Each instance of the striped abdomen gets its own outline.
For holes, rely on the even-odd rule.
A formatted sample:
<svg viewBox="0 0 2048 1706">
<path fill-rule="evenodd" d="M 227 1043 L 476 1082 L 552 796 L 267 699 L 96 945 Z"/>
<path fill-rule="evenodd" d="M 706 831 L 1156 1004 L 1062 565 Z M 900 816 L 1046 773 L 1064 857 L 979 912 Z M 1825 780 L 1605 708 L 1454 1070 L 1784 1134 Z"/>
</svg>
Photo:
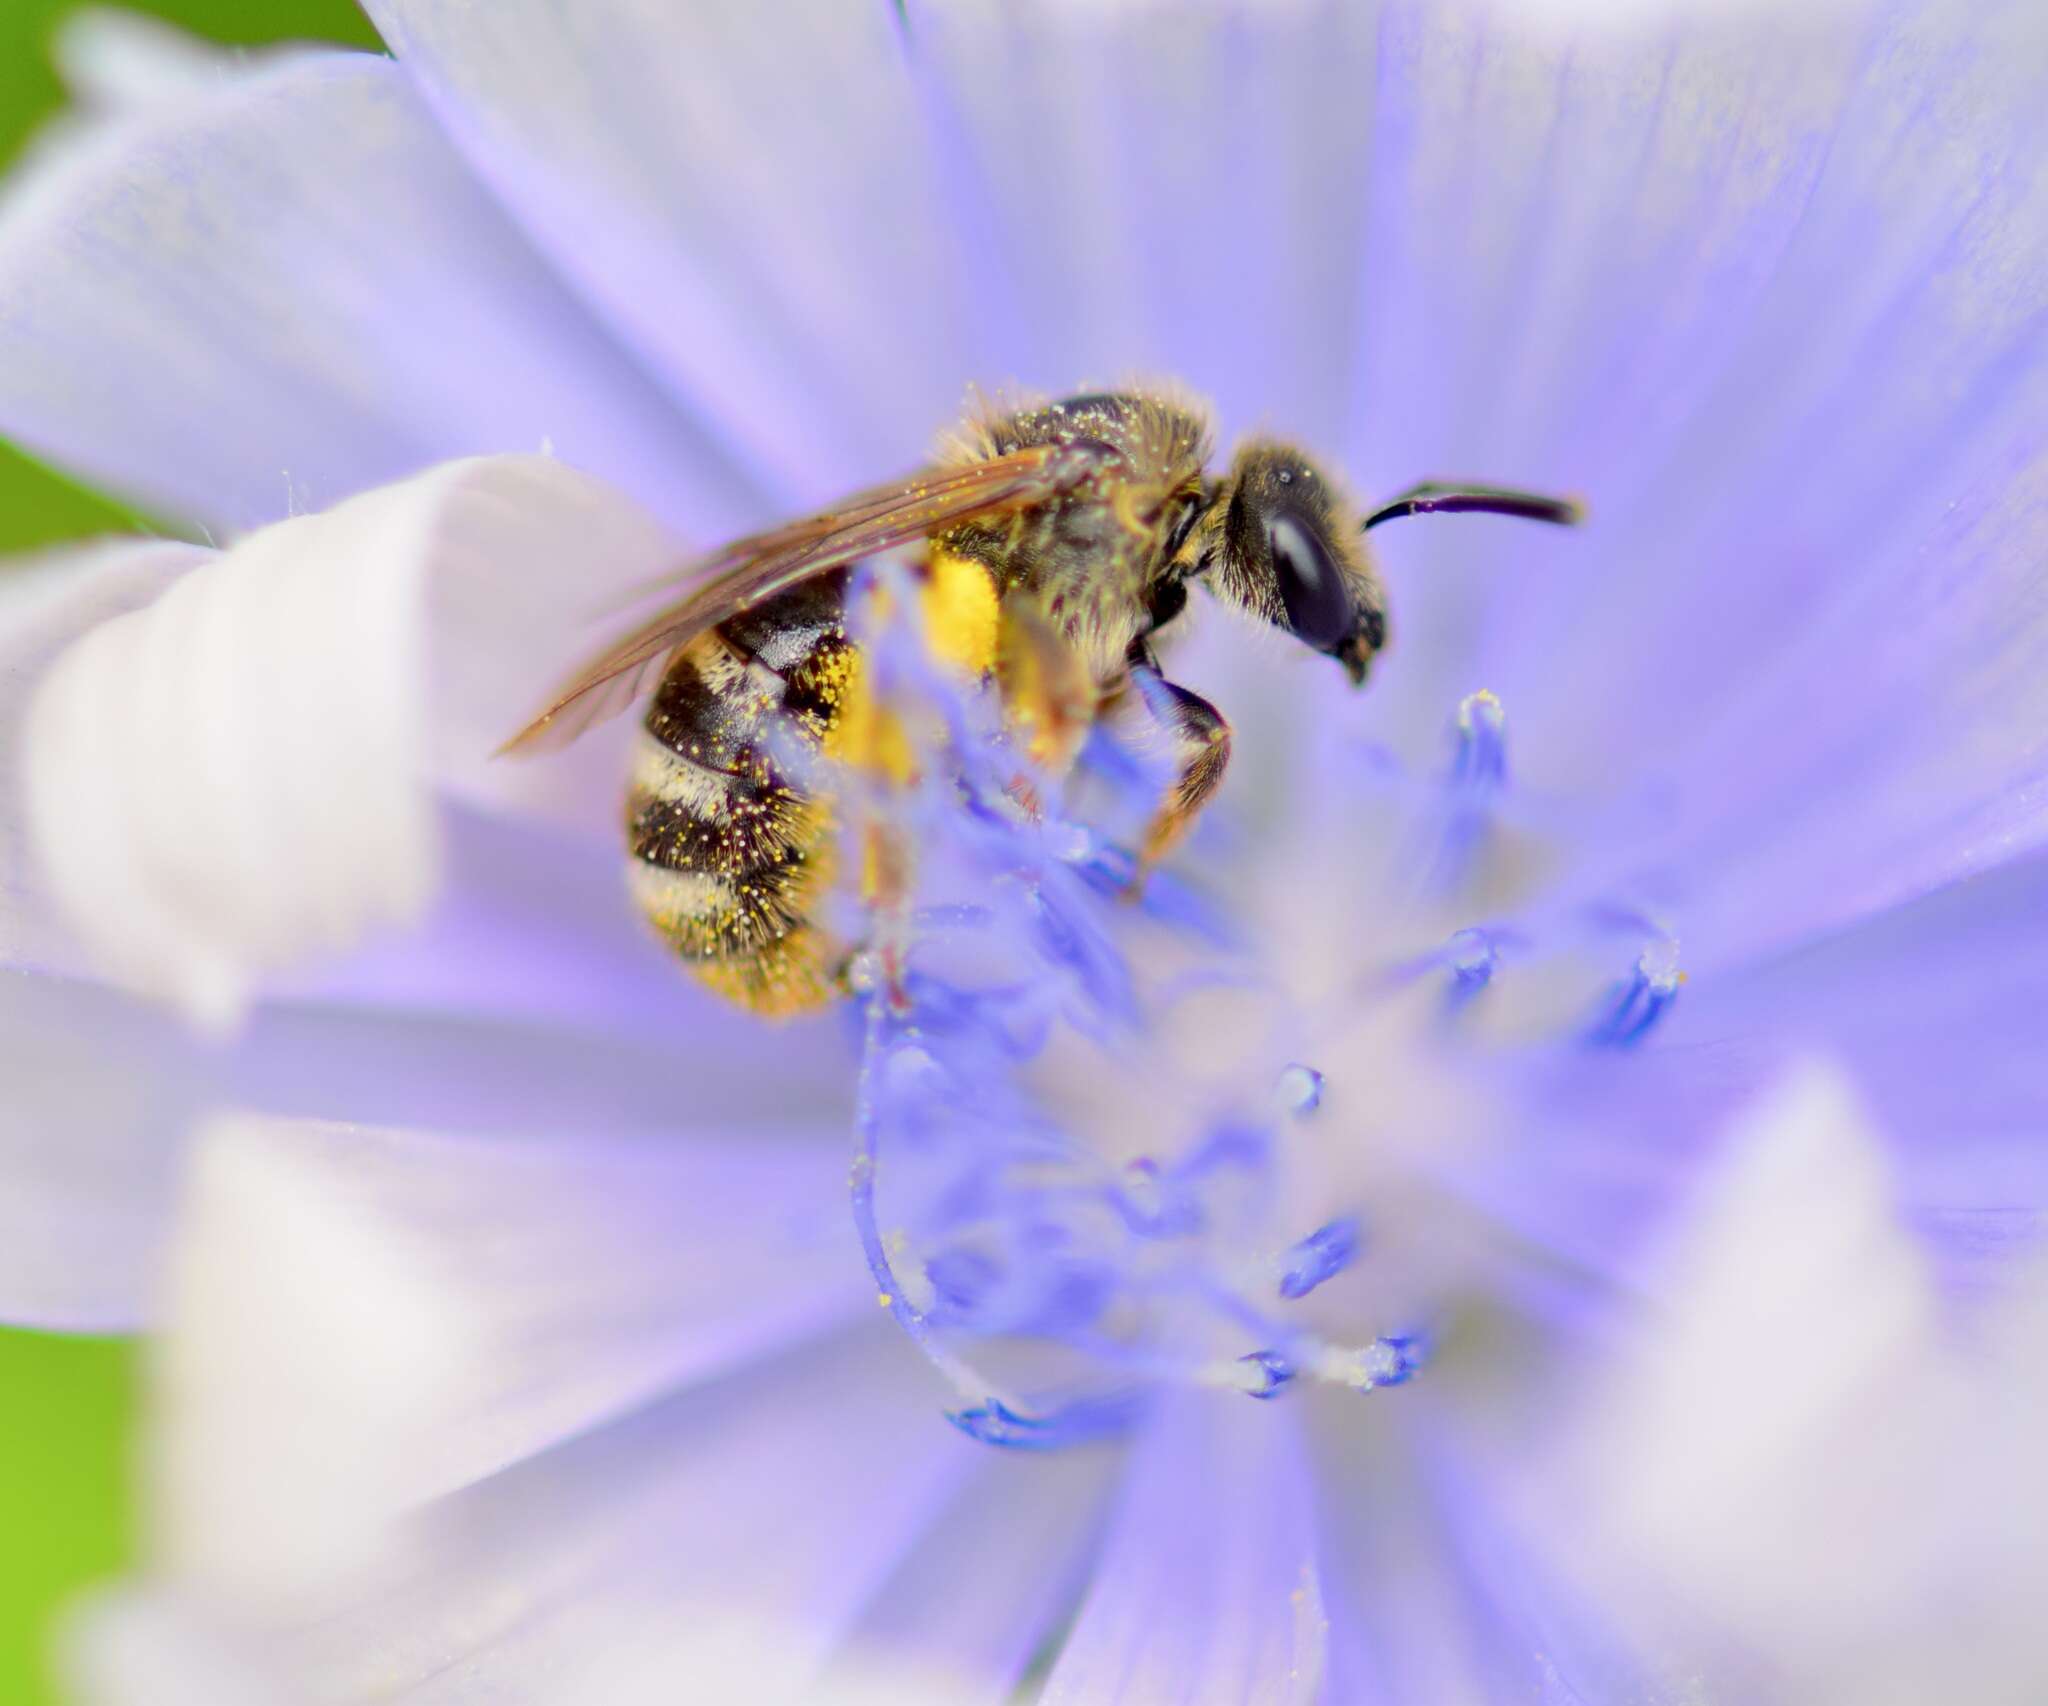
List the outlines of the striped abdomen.
<svg viewBox="0 0 2048 1706">
<path fill-rule="evenodd" d="M 806 584 L 707 633 L 685 649 L 664 677 L 647 713 L 627 805 L 631 889 L 647 917 L 706 984 L 752 1011 L 784 1016 L 814 1009 L 831 999 L 844 946 L 812 918 L 832 882 L 836 840 L 831 808 L 789 773 L 828 739 L 859 659 L 842 621 L 845 575 L 837 572 Z"/>
</svg>

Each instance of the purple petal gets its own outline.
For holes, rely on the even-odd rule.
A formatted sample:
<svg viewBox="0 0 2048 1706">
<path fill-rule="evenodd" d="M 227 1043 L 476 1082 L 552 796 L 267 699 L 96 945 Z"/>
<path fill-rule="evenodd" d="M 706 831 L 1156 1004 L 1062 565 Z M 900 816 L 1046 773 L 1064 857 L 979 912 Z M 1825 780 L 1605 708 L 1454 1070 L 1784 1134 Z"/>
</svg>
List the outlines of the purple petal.
<svg viewBox="0 0 2048 1706">
<path fill-rule="evenodd" d="M 962 288 L 957 235 L 947 227 L 888 6 L 813 0 L 786 9 L 770 29 L 745 10 L 596 3 L 566 9 L 532 0 L 508 0 L 483 12 L 441 0 L 389 0 L 367 8 L 403 63 L 421 80 L 455 140 L 543 249 L 684 397 L 730 432 L 756 468 L 794 497 L 825 497 L 922 458 L 934 432 L 960 409 L 963 385 L 982 372 L 973 305 Z"/>
<path fill-rule="evenodd" d="M 1326 1632 L 1308 1468 L 1290 1416 L 1237 1396 L 1189 1392 L 1164 1400 L 1161 1416 L 1135 1444 L 1126 1484 L 1086 1600 L 1045 1688 L 1045 1706 L 1165 1700 L 1233 1706 L 1317 1700 L 1321 1684 Z"/>
<path fill-rule="evenodd" d="M 1410 250 L 1387 269 L 1388 312 L 1367 328 L 1380 406 L 1367 439 L 1423 465 L 1485 466 L 1584 493 L 1592 520 L 1571 536 L 1486 522 L 1387 535 L 1386 556 L 1418 643 L 1389 688 L 1420 711 L 1480 682 L 1499 691 L 1516 726 L 1525 782 L 1607 804 L 1629 832 L 1597 879 L 1659 883 L 1678 907 L 1696 966 L 1849 919 L 2038 842 L 2048 758 L 2040 681 L 2042 489 L 2038 401 L 2048 356 L 2040 314 L 2048 185 L 2039 172 L 2041 41 L 1966 7 L 1917 6 L 1730 28 L 1708 17 L 1667 31 L 1555 46 L 1440 30 L 1417 8 L 1389 29 L 1416 67 L 1381 86 L 1396 104 L 1375 213 Z"/>
<path fill-rule="evenodd" d="M 1803 1053 L 1834 1061 L 1870 1108 L 1906 1213 L 1959 1302 L 2029 1283 L 2027 1257 L 2039 1248 L 2048 1202 L 2048 1077 L 2041 1068 L 2040 1015 L 2048 1005 L 2048 958 L 2038 946 L 2048 914 L 2048 859 L 2038 855 L 1960 882 L 1744 968 L 1711 971 L 1691 980 L 1659 1044 L 1623 1064 L 1603 1055 L 1537 1067 L 1523 1083 L 1525 1140 L 1488 1159 L 1491 1165 L 1458 1185 L 1493 1219 L 1584 1272 L 1624 1280 L 1646 1237 L 1683 1205 L 1697 1168 L 1721 1146 L 1726 1125 Z"/>
<path fill-rule="evenodd" d="M 970 236 L 970 281 L 982 314 L 973 371 L 1065 391 L 1140 373 L 1188 384 L 1214 401 L 1229 431 L 1271 428 L 1341 455 L 1362 267 L 1375 285 L 1391 261 L 1386 251 L 1360 248 L 1371 140 L 1374 15 L 1366 8 L 1300 10 L 1230 3 L 1200 7 L 1197 17 L 1165 5 L 1006 8 L 913 3 L 908 56 L 929 153 L 944 174 L 953 217 Z M 1412 400 L 1390 395 L 1382 405 L 1399 417 Z"/>
<path fill-rule="evenodd" d="M 1563 1706 L 1682 1706 L 1699 1698 L 1695 1652 L 1672 1644 L 1663 1628 L 1623 1617 L 1575 1577 L 1586 1536 L 1575 1512 L 1559 1511 L 1546 1528 L 1527 1518 L 1528 1441 L 1517 1437 L 1499 1457 L 1506 1471 L 1485 1470 L 1464 1427 L 1470 1415 L 1416 1391 L 1416 1402 L 1400 1415 L 1378 1414 L 1368 1423 L 1326 1411 L 1316 1432 L 1320 1506 L 1331 1538 L 1328 1589 L 1332 1631 L 1329 1698 L 1363 1706 L 1401 1706 L 1408 1701 L 1537 1701 Z"/>
<path fill-rule="evenodd" d="M 1117 1458 L 1108 1452 L 1067 1452 L 1021 1460 L 994 1453 L 868 1606 L 817 1688 L 821 1700 L 863 1701 L 911 1700 L 998 1706 L 1013 1700 L 1030 1659 L 1053 1634 L 1082 1587 L 1093 1559 L 1100 1511 Z"/>
<path fill-rule="evenodd" d="M 54 139 L 0 205 L 0 430 L 55 461 L 173 515 L 232 529 L 325 505 L 454 455 L 546 449 L 607 475 L 663 514 L 717 532 L 746 513 L 745 486 L 552 277 L 449 148 L 399 69 L 373 56 L 308 55 Z"/>
</svg>

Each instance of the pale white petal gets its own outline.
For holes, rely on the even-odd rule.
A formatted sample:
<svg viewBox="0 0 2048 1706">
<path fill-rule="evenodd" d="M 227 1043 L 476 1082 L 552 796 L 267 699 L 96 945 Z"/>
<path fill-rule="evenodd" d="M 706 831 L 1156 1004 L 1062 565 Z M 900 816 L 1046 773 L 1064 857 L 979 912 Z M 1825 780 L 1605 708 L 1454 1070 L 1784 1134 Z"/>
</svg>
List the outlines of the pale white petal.
<svg viewBox="0 0 2048 1706">
<path fill-rule="evenodd" d="M 609 1010 L 594 992 L 521 1014 L 516 1001 L 485 1007 L 470 989 L 419 984 L 417 961 L 366 1010 L 266 1000 L 231 1049 L 205 1044 L 170 1015 L 91 982 L 0 970 L 0 1320 L 71 1331 L 130 1331 L 161 1314 L 160 1253 L 174 1214 L 177 1181 L 192 1128 L 207 1111 L 229 1105 L 297 1119 L 368 1121 L 512 1141 L 590 1134 L 586 1141 L 674 1142 L 679 1129 L 841 1133 L 847 1128 L 846 1066 L 826 1036 L 797 1033 L 773 1072 L 762 1069 L 759 1025 L 656 965 L 615 992 L 624 1010 Z M 583 962 L 537 958 L 526 975 L 548 978 L 603 976 L 608 961 Z M 850 1272 L 844 1251 L 835 1251 L 833 1275 Z M 511 975 L 501 962 L 474 975 Z"/>
<path fill-rule="evenodd" d="M 171 1590 L 153 1587 L 103 1591 L 69 1610 L 56 1634 L 56 1666 L 66 1687 L 69 1706 L 310 1706 L 310 1698 L 266 1665 L 253 1647 Z"/>
<path fill-rule="evenodd" d="M 180 1029 L 159 1013 L 99 986 L 0 968 L 0 1271 L 0 1321 L 71 1331 L 127 1331 L 143 1316 L 155 1271 L 184 1133 L 204 1094 L 208 1076 Z"/>
<path fill-rule="evenodd" d="M 247 69 L 249 52 L 232 53 L 178 29 L 159 18 L 113 6 L 87 5 L 62 16 L 50 42 L 51 59 L 75 102 L 89 109 L 115 110 L 141 108 L 212 91 Z M 288 48 L 264 50 L 260 57 L 293 51 Z"/>
<path fill-rule="evenodd" d="M 400 68 L 372 55 L 299 54 L 92 124 L 72 124 L 34 154 L 0 200 L 0 431 L 51 460 L 167 513 L 215 528 L 236 529 L 319 507 L 454 455 L 546 449 L 616 481 L 668 518 L 717 534 L 748 514 L 744 481 L 593 322 L 456 157 Z"/>
<path fill-rule="evenodd" d="M 30 856 L 26 807 L 22 792 L 23 724 L 34 689 L 53 660 L 79 638 L 110 619 L 150 603 L 173 579 L 209 557 L 201 548 L 169 542 L 124 541 L 70 548 L 33 561 L 16 561 L 0 569 L 0 965 L 75 965 L 77 948 L 59 922 L 47 887 Z"/>
<path fill-rule="evenodd" d="M 963 252 L 975 239 L 954 227 L 935 180 L 948 164 L 930 142 L 888 5 L 804 0 L 775 9 L 610 0 L 565 7 L 538 0 L 503 0 L 485 10 L 447 0 L 375 0 L 366 8 L 404 64 L 423 80 L 454 139 L 554 261 L 655 366 L 793 497 L 814 498 L 874 480 L 923 457 L 934 434 L 958 413 L 969 381 L 1005 377 L 989 363 L 1002 326 L 965 292 Z"/>
<path fill-rule="evenodd" d="M 198 1147 L 179 1229 L 163 1369 L 158 1516 L 166 1560 L 188 1578 L 257 1600 L 376 1560 L 413 1507 L 680 1386 L 774 1351 L 874 1306 L 857 1267 L 844 1259 L 844 1158 L 837 1144 L 760 1132 L 626 1141 L 570 1127 L 551 1139 L 451 1135 L 250 1116 L 216 1121 Z"/>
<path fill-rule="evenodd" d="M 542 1153 L 501 1137 L 468 1143 L 339 1127 L 320 1133 L 244 1121 L 216 1129 L 199 1159 L 176 1258 L 179 1303 L 163 1347 L 165 1426 L 156 1460 L 159 1559 L 270 1668 L 325 1701 L 583 1698 L 627 1705 L 680 1698 L 781 1700 L 801 1690 L 923 1532 L 989 1457 L 944 1425 L 931 1374 L 883 1320 L 834 1236 L 844 1164 L 832 1149 L 802 1153 L 755 1133 L 746 1147 L 553 1142 Z M 847 1307 L 862 1318 L 826 1337 L 806 1330 Z M 799 1301 L 815 1258 L 837 1275 Z"/>
<path fill-rule="evenodd" d="M 637 1706 L 701 1699 L 780 1703 L 812 1698 L 811 1680 L 877 1585 L 899 1564 L 986 1456 L 935 1414 L 930 1375 L 879 1319 L 870 1326 L 647 1410 L 618 1425 L 577 1438 L 426 1510 L 404 1535 L 413 1557 L 375 1602 L 307 1633 L 297 1650 L 342 1698 L 390 1699 L 414 1706 L 536 1695 Z"/>
<path fill-rule="evenodd" d="M 352 945 L 374 927 L 417 919 L 436 891 L 440 846 L 431 791 L 437 780 L 469 798 L 544 800 L 561 782 L 547 766 L 492 765 L 490 756 L 573 652 L 582 611 L 648 576 L 671 552 L 662 531 L 621 498 L 546 459 L 510 458 L 454 465 L 256 534 L 147 606 L 89 632 L 45 674 L 28 717 L 24 787 L 43 876 L 72 926 L 122 978 L 215 1025 L 233 1020 L 258 976 Z"/>
<path fill-rule="evenodd" d="M 1929 1271 L 1895 1212 L 1879 1146 L 1847 1085 L 1833 1070 L 1808 1066 L 1766 1098 L 1738 1132 L 1693 1221 L 1671 1251 L 1655 1331 L 1611 1375 L 1593 1412 L 1580 1488 L 1624 1573 L 1608 1582 L 1617 1602 L 1672 1605 L 1789 1678 L 1796 1699 L 1908 1701 L 1964 1651 L 1957 1638 L 1981 1618 L 1994 1626 L 2013 1603 L 1999 1565 L 2010 1547 L 2005 1500 L 2038 1485 L 2016 1431 L 1983 1427 L 1964 1356 L 1944 1329 Z M 1970 1699 L 2018 1700 L 2011 1674 Z"/>
</svg>

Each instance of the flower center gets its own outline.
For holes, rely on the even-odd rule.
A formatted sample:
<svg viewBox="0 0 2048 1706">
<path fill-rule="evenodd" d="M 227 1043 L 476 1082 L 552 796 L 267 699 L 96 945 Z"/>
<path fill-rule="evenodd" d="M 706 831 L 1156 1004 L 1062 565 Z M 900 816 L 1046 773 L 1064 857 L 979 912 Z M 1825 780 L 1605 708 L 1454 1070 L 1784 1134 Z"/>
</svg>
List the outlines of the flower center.
<svg viewBox="0 0 2048 1706">
<path fill-rule="evenodd" d="M 1425 1200 L 1402 1170 L 1461 1100 L 1468 1022 L 1514 965 L 1538 951 L 1533 931 L 1484 918 L 1460 924 L 1390 975 L 1352 979 L 1342 999 L 1306 1007 L 1290 993 L 1282 965 L 1165 872 L 1134 888 L 1132 859 L 1098 826 L 1144 821 L 1162 780 L 1097 733 L 1074 780 L 1031 774 L 993 706 L 924 669 L 914 637 L 882 631 L 868 641 L 878 697 L 926 696 L 924 710 L 903 717 L 930 749 L 885 779 L 849 778 L 840 797 L 850 833 L 879 828 L 905 844 L 909 887 L 864 894 L 853 937 L 892 948 L 860 959 L 861 1070 L 851 1207 L 880 1300 L 958 1394 L 949 1417 L 973 1437 L 1004 1448 L 1049 1449 L 1123 1428 L 1163 1383 L 1200 1383 L 1266 1401 L 1314 1385 L 1369 1392 L 1406 1383 L 1423 1365 L 1443 1311 L 1412 1235 L 1381 1244 Z M 1438 838 L 1422 862 L 1431 920 L 1465 902 L 1506 793 L 1505 714 L 1496 696 L 1478 692 L 1456 707 L 1449 768 L 1415 798 L 1410 815 Z M 1668 1011 L 1679 985 L 1675 940 L 1642 922 L 1630 971 L 1556 1040 L 1631 1047 Z M 1397 909 L 1381 895 L 1366 910 L 1391 931 Z"/>
</svg>

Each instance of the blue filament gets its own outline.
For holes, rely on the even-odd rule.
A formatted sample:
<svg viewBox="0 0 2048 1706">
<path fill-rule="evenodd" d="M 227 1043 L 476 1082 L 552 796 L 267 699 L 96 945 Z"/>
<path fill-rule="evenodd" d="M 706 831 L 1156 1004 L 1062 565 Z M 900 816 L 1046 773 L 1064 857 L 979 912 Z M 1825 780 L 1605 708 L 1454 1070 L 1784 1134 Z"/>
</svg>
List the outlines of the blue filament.
<svg viewBox="0 0 2048 1706">
<path fill-rule="evenodd" d="M 946 1419 L 964 1433 L 982 1443 L 1009 1450 L 1052 1451 L 1117 1435 L 1127 1431 L 1142 1409 L 1142 1400 L 1136 1393 L 1120 1392 L 1101 1397 L 1080 1399 L 1038 1416 L 1023 1413 L 996 1399 L 946 1413 Z"/>
</svg>

